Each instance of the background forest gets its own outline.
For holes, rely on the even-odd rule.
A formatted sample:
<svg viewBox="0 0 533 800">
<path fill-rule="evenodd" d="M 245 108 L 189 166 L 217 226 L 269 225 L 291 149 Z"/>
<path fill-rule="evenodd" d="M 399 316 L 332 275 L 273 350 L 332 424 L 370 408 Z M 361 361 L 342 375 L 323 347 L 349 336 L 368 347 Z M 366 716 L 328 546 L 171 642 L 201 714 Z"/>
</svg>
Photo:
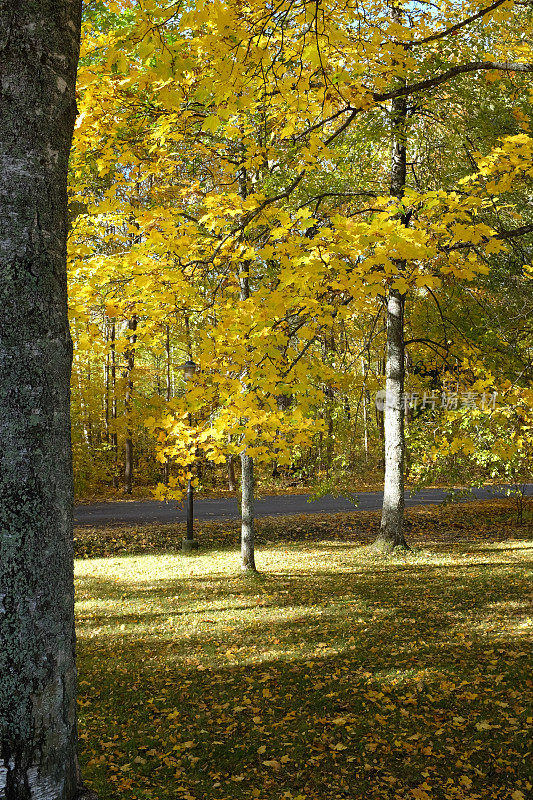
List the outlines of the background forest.
<svg viewBox="0 0 533 800">
<path fill-rule="evenodd" d="M 70 298 L 75 353 L 72 390 L 75 478 L 78 497 L 130 493 L 179 497 L 188 478 L 206 490 L 235 490 L 243 451 L 255 462 L 258 484 L 267 489 L 310 486 L 319 491 L 342 491 L 382 481 L 384 416 L 377 392 L 385 388 L 387 300 L 395 291 L 404 303 L 406 466 L 407 482 L 458 484 L 495 480 L 518 483 L 530 475 L 532 439 L 532 169 L 530 48 L 531 8 L 528 3 L 496 2 L 481 11 L 478 2 L 353 3 L 319 2 L 169 4 L 160 0 L 87 2 L 79 83 L 79 112 L 71 165 Z M 404 173 L 395 189 L 390 187 L 395 148 L 403 151 Z M 199 365 L 193 381 L 185 382 L 183 364 L 190 359 Z"/>
</svg>

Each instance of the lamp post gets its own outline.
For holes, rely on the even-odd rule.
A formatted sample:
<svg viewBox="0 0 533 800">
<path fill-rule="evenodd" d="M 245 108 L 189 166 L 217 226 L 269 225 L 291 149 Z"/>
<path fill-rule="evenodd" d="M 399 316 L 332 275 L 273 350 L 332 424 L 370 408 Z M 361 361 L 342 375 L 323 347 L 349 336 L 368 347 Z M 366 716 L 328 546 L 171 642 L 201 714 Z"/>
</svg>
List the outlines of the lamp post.
<svg viewBox="0 0 533 800">
<path fill-rule="evenodd" d="M 186 536 L 182 542 L 182 551 L 188 553 L 194 550 L 198 549 L 198 541 L 194 539 L 193 520 L 194 499 L 192 482 L 189 477 L 187 487 L 186 503 L 187 523 L 187 531 Z M 189 359 L 180 367 L 183 371 L 185 381 L 192 381 L 198 368 L 195 362 Z M 192 427 L 192 421 L 190 412 L 188 416 L 189 422 L 189 426 Z"/>
</svg>

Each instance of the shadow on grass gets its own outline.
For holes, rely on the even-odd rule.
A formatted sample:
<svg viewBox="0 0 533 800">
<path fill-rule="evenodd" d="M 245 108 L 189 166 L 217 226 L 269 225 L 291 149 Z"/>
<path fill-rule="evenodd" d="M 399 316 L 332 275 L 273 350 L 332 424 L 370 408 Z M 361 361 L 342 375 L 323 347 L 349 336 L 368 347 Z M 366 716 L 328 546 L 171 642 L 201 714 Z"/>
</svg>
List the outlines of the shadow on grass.
<svg viewBox="0 0 533 800">
<path fill-rule="evenodd" d="M 344 568 L 347 559 L 337 560 L 333 552 L 328 559 L 328 569 L 295 570 L 264 573 L 262 583 L 247 583 L 239 574 L 217 573 L 205 575 L 191 575 L 167 579 L 147 577 L 136 581 L 128 577 L 121 581 L 115 577 L 108 579 L 90 576 L 80 576 L 77 581 L 77 598 L 127 598 L 128 602 L 154 597 L 166 602 L 188 603 L 192 600 L 204 604 L 198 611 L 207 609 L 214 600 L 236 593 L 241 597 L 259 597 L 265 606 L 288 606 L 299 600 L 304 592 L 306 601 L 319 604 L 327 602 L 342 590 L 343 594 L 368 602 L 386 602 L 393 606 L 403 599 L 417 605 L 417 592 L 423 591 L 425 596 L 431 596 L 432 582 L 440 585 L 436 597 L 442 601 L 455 596 L 462 597 L 468 608 L 473 601 L 478 607 L 490 601 L 490 597 L 499 597 L 506 588 L 512 592 L 509 576 L 517 566 L 517 559 L 499 559 L 500 550 L 489 553 L 495 557 L 491 561 L 470 559 L 467 563 L 450 563 L 438 564 L 393 562 L 359 565 L 352 571 L 335 572 L 335 568 Z M 240 603 L 217 611 L 257 607 L 254 605 L 244 606 Z M 478 589 L 483 584 L 483 596 L 478 596 Z M 495 574 L 495 568 L 505 571 L 503 575 Z M 116 609 L 117 617 L 122 615 L 121 609 Z"/>
<path fill-rule="evenodd" d="M 224 665 L 203 672 L 172 662 L 172 648 L 163 645 L 110 651 L 107 665 L 99 657 L 98 681 L 82 709 L 82 729 L 89 734 L 95 751 L 107 754 L 99 764 L 93 764 L 91 776 L 105 798 L 112 795 L 109 785 L 134 790 L 131 796 L 179 797 L 178 786 L 185 786 L 193 798 L 248 798 L 250 783 L 262 791 L 261 797 L 282 797 L 284 792 L 316 798 L 335 798 L 344 787 L 352 798 L 368 798 L 378 785 L 381 797 L 401 798 L 422 784 L 425 771 L 434 797 L 444 798 L 451 785 L 466 786 L 466 775 L 480 797 L 504 797 L 527 779 L 524 757 L 526 723 L 523 715 L 522 694 L 526 688 L 526 666 L 519 642 L 511 637 L 505 644 L 514 655 L 496 653 L 492 646 L 452 644 L 436 653 L 411 647 L 399 656 L 392 647 L 381 648 L 379 639 L 364 639 L 358 652 L 299 661 L 270 660 L 255 667 Z M 91 670 L 91 662 L 82 651 L 81 669 L 84 676 Z"/>
<path fill-rule="evenodd" d="M 530 687 L 529 651 L 521 627 L 528 590 L 527 561 L 501 559 L 502 550 L 489 551 L 494 560 L 482 561 L 477 550 L 466 563 L 358 564 L 347 567 L 353 548 L 336 561 L 337 545 L 328 554 L 328 567 L 285 573 L 278 567 L 284 555 L 280 550 L 277 571 L 254 585 L 222 572 L 172 578 L 117 581 L 115 561 L 113 581 L 86 575 L 77 584 L 85 603 L 79 627 L 80 725 L 86 774 L 104 800 L 120 794 L 139 799 L 249 800 L 253 786 L 261 800 L 303 797 L 310 800 L 336 800 L 340 797 L 404 800 L 487 798 L 502 800 L 526 789 L 527 698 Z"/>
</svg>

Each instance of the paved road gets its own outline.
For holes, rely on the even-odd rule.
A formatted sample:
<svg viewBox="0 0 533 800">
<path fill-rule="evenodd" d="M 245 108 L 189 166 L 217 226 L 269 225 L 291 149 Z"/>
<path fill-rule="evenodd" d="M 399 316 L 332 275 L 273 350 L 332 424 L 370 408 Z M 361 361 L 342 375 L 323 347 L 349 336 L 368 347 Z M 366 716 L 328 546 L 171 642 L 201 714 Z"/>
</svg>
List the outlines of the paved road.
<svg viewBox="0 0 533 800">
<path fill-rule="evenodd" d="M 156 501 L 120 501 L 86 505 L 75 506 L 75 524 L 79 526 L 102 526 L 116 524 L 137 524 L 159 522 L 186 521 L 185 511 L 174 503 L 167 503 Z M 316 501 L 308 502 L 309 495 L 289 495 L 264 497 L 256 502 L 256 516 L 294 515 L 345 512 L 357 509 L 364 510 L 377 510 L 381 508 L 383 492 L 363 492 L 354 496 L 354 502 L 344 498 L 337 498 L 327 495 Z M 240 514 L 236 498 L 214 499 L 210 500 L 197 498 L 194 508 L 194 518 L 200 520 L 233 520 L 239 518 Z M 406 493 L 406 506 L 442 503 L 448 494 L 443 489 L 427 489 L 413 495 Z M 498 490 L 492 489 L 474 489 L 476 499 L 488 499 L 505 496 L 505 489 Z M 527 484 L 526 495 L 533 496 L 533 484 Z"/>
</svg>

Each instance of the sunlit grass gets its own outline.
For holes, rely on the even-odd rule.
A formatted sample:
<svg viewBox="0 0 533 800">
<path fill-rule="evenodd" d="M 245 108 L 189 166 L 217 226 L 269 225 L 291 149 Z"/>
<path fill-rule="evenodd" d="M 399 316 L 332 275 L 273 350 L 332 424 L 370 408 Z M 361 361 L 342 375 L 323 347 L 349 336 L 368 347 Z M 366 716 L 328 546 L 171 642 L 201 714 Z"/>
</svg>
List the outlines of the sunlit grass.
<svg viewBox="0 0 533 800">
<path fill-rule="evenodd" d="M 246 580 L 237 573 L 238 557 L 234 549 L 212 550 L 189 556 L 173 553 L 144 554 L 77 561 L 79 666 L 81 695 L 80 725 L 86 776 L 104 800 L 114 797 L 199 800 L 378 798 L 393 800 L 437 798 L 520 800 L 530 792 L 524 758 L 531 712 L 525 705 L 531 690 L 528 637 L 531 621 L 527 598 L 530 587 L 532 543 L 516 539 L 508 542 L 442 545 L 407 554 L 402 558 L 370 557 L 365 549 L 351 541 L 284 542 L 263 546 L 258 556 L 259 578 Z"/>
</svg>

